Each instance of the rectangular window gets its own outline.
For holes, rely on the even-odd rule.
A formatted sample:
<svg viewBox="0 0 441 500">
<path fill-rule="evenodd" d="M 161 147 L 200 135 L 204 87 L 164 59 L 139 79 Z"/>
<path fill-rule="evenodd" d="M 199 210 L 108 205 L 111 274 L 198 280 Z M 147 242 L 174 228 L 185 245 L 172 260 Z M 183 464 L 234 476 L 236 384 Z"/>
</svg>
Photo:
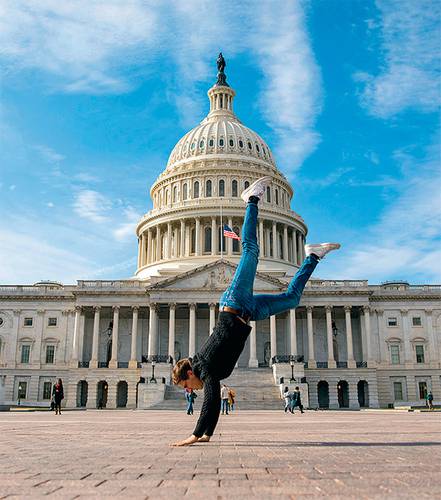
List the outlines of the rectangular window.
<svg viewBox="0 0 441 500">
<path fill-rule="evenodd" d="M 422 326 L 421 317 L 413 317 L 412 320 L 412 325 L 415 326 Z"/>
<path fill-rule="evenodd" d="M 397 401 L 402 401 L 403 399 L 403 394 L 402 383 L 400 382 L 395 382 L 393 383 L 394 395 L 394 400 Z"/>
<path fill-rule="evenodd" d="M 57 318 L 55 317 L 52 317 L 48 318 L 48 326 L 57 326 Z"/>
<path fill-rule="evenodd" d="M 423 363 L 425 362 L 424 357 L 424 346 L 422 345 L 417 345 L 415 346 L 416 354 L 416 362 L 419 363 Z"/>
<path fill-rule="evenodd" d="M 390 346 L 391 360 L 391 364 L 400 364 L 400 353 L 399 346 L 397 345 L 392 345 Z"/>
<path fill-rule="evenodd" d="M 43 399 L 46 400 L 50 400 L 51 398 L 51 394 L 52 384 L 50 381 L 46 381 L 43 385 Z"/>
<path fill-rule="evenodd" d="M 389 317 L 388 320 L 388 326 L 390 327 L 394 327 L 398 325 L 397 318 L 395 317 Z"/>
<path fill-rule="evenodd" d="M 21 363 L 26 364 L 28 364 L 30 359 L 30 345 L 22 345 L 21 352 Z"/>
<path fill-rule="evenodd" d="M 51 345 L 47 345 L 49 346 L 46 346 L 46 363 L 49 364 L 53 364 L 54 362 L 55 346 Z"/>
<path fill-rule="evenodd" d="M 32 326 L 33 324 L 33 318 L 31 317 L 27 317 L 25 318 L 24 319 L 24 326 Z"/>
<path fill-rule="evenodd" d="M 427 393 L 427 383 L 424 381 L 418 383 L 419 395 L 419 399 L 426 399 Z"/>
<path fill-rule="evenodd" d="M 17 394 L 18 399 L 26 399 L 27 395 L 27 382 L 21 381 L 20 381 L 18 385 L 18 396 Z"/>
</svg>

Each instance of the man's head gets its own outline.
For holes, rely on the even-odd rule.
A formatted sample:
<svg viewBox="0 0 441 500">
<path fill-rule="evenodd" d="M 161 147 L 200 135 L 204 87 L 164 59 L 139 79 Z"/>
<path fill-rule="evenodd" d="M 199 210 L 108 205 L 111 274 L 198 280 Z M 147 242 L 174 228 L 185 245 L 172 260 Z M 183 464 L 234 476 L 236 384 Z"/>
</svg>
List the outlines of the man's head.
<svg viewBox="0 0 441 500">
<path fill-rule="evenodd" d="M 299 391 L 300 390 L 298 386 L 296 386 L 295 389 L 297 391 Z"/>
<path fill-rule="evenodd" d="M 203 389 L 203 383 L 201 379 L 194 374 L 190 360 L 188 358 L 184 358 L 176 363 L 173 369 L 172 376 L 172 380 L 175 385 L 178 385 L 186 389 Z"/>
</svg>

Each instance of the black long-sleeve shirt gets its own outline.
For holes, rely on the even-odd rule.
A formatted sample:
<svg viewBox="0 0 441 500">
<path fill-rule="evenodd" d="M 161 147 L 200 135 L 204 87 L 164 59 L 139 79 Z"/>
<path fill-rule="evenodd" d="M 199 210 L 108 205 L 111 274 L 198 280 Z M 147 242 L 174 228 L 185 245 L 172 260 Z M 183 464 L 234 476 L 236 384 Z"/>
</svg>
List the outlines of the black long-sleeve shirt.
<svg viewBox="0 0 441 500">
<path fill-rule="evenodd" d="M 192 359 L 192 367 L 194 374 L 204 382 L 204 400 L 196 427 L 192 435 L 199 437 L 203 435 L 211 436 L 214 432 L 219 417 L 221 401 L 220 396 L 220 380 L 227 378 L 233 370 L 238 359 L 244 348 L 248 336 L 251 330 L 250 326 L 244 323 L 234 314 L 227 312 L 220 312 L 218 321 L 211 336 L 207 340 L 199 351 Z"/>
</svg>

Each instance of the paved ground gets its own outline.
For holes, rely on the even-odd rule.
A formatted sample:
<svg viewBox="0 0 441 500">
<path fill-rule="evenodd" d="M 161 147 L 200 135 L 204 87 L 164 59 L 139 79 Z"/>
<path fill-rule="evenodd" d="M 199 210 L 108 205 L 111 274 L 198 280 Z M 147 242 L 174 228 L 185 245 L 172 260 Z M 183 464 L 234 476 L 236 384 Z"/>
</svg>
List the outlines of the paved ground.
<svg viewBox="0 0 441 500">
<path fill-rule="evenodd" d="M 123 496 L 127 498 L 188 498 L 295 498 L 329 496 L 336 498 L 441 498 L 441 415 L 436 413 L 344 412 L 310 412 L 292 415 L 274 411 L 236 413 L 222 418 L 213 442 L 182 448 L 169 448 L 168 442 L 191 434 L 196 416 L 192 417 L 177 412 L 89 411 L 85 412 L 65 412 L 61 417 L 48 413 L 0 413 L 0 498 L 48 496 L 52 498 L 74 498 Z"/>
</svg>

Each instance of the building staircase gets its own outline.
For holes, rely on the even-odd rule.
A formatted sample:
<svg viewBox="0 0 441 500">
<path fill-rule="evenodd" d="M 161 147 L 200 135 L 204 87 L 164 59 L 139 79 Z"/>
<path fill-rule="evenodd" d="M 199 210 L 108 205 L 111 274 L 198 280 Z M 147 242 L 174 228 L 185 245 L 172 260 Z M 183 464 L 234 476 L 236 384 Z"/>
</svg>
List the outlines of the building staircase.
<svg viewBox="0 0 441 500">
<path fill-rule="evenodd" d="M 283 403 L 280 397 L 279 387 L 275 385 L 271 369 L 269 368 L 236 368 L 230 377 L 221 382 L 234 390 L 236 394 L 235 403 L 235 409 L 240 410 L 264 410 L 279 409 L 283 408 Z M 184 390 L 177 386 L 168 386 L 166 388 L 164 400 L 150 408 L 156 410 L 184 410 L 186 406 Z M 203 391 L 197 391 L 198 395 L 194 407 L 197 412 L 200 409 L 203 401 Z"/>
</svg>

